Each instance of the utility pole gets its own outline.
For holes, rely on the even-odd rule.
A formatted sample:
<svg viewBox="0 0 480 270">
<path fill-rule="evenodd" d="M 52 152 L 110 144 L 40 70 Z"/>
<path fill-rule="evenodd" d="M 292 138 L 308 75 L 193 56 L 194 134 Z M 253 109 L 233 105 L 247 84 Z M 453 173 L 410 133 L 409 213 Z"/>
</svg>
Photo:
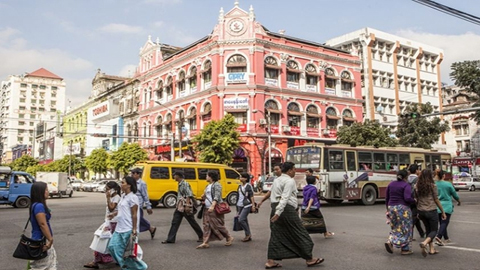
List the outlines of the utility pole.
<svg viewBox="0 0 480 270">
<path fill-rule="evenodd" d="M 68 174 L 70 175 L 68 175 L 70 178 L 71 174 L 72 168 L 71 169 L 72 165 L 72 157 L 73 145 L 73 141 L 70 141 L 69 150 L 70 157 L 69 158 L 69 170 Z"/>
</svg>

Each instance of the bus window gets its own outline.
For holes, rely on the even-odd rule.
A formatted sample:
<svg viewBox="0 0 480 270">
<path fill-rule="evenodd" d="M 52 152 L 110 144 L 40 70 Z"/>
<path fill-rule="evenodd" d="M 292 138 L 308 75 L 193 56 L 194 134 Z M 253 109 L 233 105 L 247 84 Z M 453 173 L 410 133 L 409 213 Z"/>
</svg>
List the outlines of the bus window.
<svg viewBox="0 0 480 270">
<path fill-rule="evenodd" d="M 330 150 L 328 155 L 329 159 L 329 166 L 330 170 L 344 170 L 344 162 L 343 151 L 331 150 Z"/>
<path fill-rule="evenodd" d="M 410 158 L 409 154 L 399 154 L 399 164 L 400 162 L 399 168 L 400 170 L 404 169 L 408 169 L 408 167 L 410 163 Z"/>
<path fill-rule="evenodd" d="M 385 154 L 383 153 L 375 153 L 373 154 L 374 158 L 374 170 L 386 170 L 385 158 Z"/>
<path fill-rule="evenodd" d="M 431 160 L 431 156 L 429 155 L 425 155 L 425 169 L 428 169 L 433 170 Z"/>
<path fill-rule="evenodd" d="M 355 157 L 355 152 L 349 151 L 346 152 L 347 164 L 347 171 L 357 171 Z"/>
<path fill-rule="evenodd" d="M 373 159 L 372 158 L 372 154 L 369 152 L 358 152 L 359 171 L 371 171 L 372 169 L 372 163 Z"/>
<path fill-rule="evenodd" d="M 396 154 L 387 153 L 387 160 L 386 169 L 389 171 L 398 171 L 399 165 L 398 159 L 398 155 Z"/>
<path fill-rule="evenodd" d="M 300 168 L 307 169 L 305 168 L 319 169 L 320 167 L 321 152 L 321 148 L 317 147 L 301 147 L 287 150 L 286 160 L 295 163 L 296 168 Z"/>
<path fill-rule="evenodd" d="M 438 169 L 441 169 L 441 165 L 442 165 L 441 159 L 439 155 L 437 156 L 438 155 L 433 155 L 431 156 L 432 166 L 432 170 L 434 171 Z"/>
</svg>

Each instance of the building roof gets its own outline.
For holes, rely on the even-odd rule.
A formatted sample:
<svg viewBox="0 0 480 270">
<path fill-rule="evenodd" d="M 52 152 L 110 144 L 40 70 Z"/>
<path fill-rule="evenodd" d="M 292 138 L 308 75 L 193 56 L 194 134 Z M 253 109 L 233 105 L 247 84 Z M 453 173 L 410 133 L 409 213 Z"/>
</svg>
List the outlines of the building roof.
<svg viewBox="0 0 480 270">
<path fill-rule="evenodd" d="M 47 78 L 58 79 L 62 80 L 64 79 L 55 74 L 49 71 L 44 68 L 41 68 L 33 72 L 27 74 L 25 77 L 38 77 Z"/>
</svg>

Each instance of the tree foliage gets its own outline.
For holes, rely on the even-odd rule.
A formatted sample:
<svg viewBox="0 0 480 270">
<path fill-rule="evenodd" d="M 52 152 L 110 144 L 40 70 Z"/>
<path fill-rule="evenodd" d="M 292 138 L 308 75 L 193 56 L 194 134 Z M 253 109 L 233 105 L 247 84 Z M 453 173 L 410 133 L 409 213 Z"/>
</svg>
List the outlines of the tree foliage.
<svg viewBox="0 0 480 270">
<path fill-rule="evenodd" d="M 95 174 L 100 173 L 105 175 L 107 171 L 109 166 L 108 165 L 109 154 L 107 152 L 104 148 L 99 148 L 94 150 L 93 150 L 91 154 L 87 157 L 86 156 L 85 163 L 87 168 L 95 173 Z"/>
<path fill-rule="evenodd" d="M 399 139 L 401 145 L 409 147 L 417 147 L 427 149 L 431 149 L 431 145 L 438 141 L 442 132 L 446 132 L 451 130 L 447 121 L 443 121 L 438 117 L 426 117 L 420 116 L 415 119 L 404 117 L 400 117 L 396 135 Z M 414 112 L 418 113 L 421 115 L 433 113 L 433 108 L 430 103 L 425 104 L 415 104 L 406 107 L 404 114 L 408 115 Z"/>
<path fill-rule="evenodd" d="M 396 146 L 398 143 L 397 139 L 391 138 L 392 131 L 390 129 L 382 126 L 376 121 L 365 120 L 364 123 L 357 122 L 349 126 L 342 126 L 337 133 L 337 143 L 343 144 L 347 144 L 355 147 L 358 146 L 370 146 L 379 147 Z"/>
<path fill-rule="evenodd" d="M 83 173 L 86 169 L 85 161 L 84 160 L 73 155 L 65 155 L 62 159 L 54 161 L 54 162 L 48 164 L 47 167 L 47 171 L 64 172 L 69 172 L 70 165 L 71 165 L 71 169 L 70 171 L 72 175 L 78 173 Z"/>
<path fill-rule="evenodd" d="M 195 149 L 199 155 L 199 160 L 203 162 L 225 164 L 231 164 L 233 160 L 233 153 L 239 146 L 239 132 L 237 131 L 238 125 L 235 121 L 234 117 L 230 114 L 227 114 L 223 119 L 216 121 L 214 120 L 209 122 L 200 133 L 193 138 L 193 141 L 195 145 Z"/>
<path fill-rule="evenodd" d="M 112 153 L 109 160 L 109 164 L 116 170 L 124 174 L 128 173 L 128 170 L 136 164 L 137 162 L 147 160 L 148 156 L 146 151 L 139 146 L 138 143 L 130 143 L 124 142 L 118 149 Z"/>
<path fill-rule="evenodd" d="M 39 162 L 31 156 L 29 155 L 24 155 L 19 158 L 15 159 L 9 166 L 15 171 L 27 171 L 28 168 L 31 167 L 38 165 Z"/>
<path fill-rule="evenodd" d="M 480 100 L 477 98 L 480 97 L 480 60 L 475 61 L 469 61 L 457 62 L 453 63 L 451 67 L 452 71 L 450 75 L 456 86 L 458 86 L 465 89 L 469 92 L 473 94 L 477 97 L 473 106 L 474 107 L 480 107 Z M 478 124 L 480 124 L 480 111 L 476 111 L 473 117 Z"/>
</svg>

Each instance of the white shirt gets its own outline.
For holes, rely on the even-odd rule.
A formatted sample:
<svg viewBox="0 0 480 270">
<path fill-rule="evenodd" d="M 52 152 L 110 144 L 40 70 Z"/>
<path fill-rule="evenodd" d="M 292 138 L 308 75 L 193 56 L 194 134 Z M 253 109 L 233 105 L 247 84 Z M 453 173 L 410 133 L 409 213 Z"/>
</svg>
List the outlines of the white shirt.
<svg viewBox="0 0 480 270">
<path fill-rule="evenodd" d="M 212 205 L 213 198 L 212 194 L 213 195 L 211 191 L 212 191 L 212 184 L 208 184 L 205 190 L 206 201 L 205 199 L 205 207 L 208 208 Z"/>
<path fill-rule="evenodd" d="M 132 220 L 131 209 L 134 205 L 138 205 L 137 214 L 137 232 L 139 232 L 140 218 L 140 213 L 139 200 L 137 195 L 132 192 L 128 194 L 123 196 L 118 205 L 117 225 L 115 231 L 121 233 L 127 232 L 133 230 L 133 224 Z"/>
<path fill-rule="evenodd" d="M 108 219 L 108 215 L 109 215 L 114 212 L 118 210 L 118 205 L 121 199 L 120 195 L 116 194 L 115 196 L 110 198 L 110 202 L 112 203 L 116 203 L 117 204 L 116 208 L 112 211 L 109 211 L 108 202 L 107 204 L 106 211 L 106 215 L 105 217 L 107 221 L 116 222 L 118 217 L 116 216 L 111 219 L 112 220 Z"/>
<path fill-rule="evenodd" d="M 238 196 L 239 196 L 237 202 L 237 206 L 242 207 L 251 207 L 252 205 L 251 203 L 247 205 L 243 205 L 244 200 L 246 193 L 246 189 L 247 185 L 250 185 L 247 183 L 244 185 L 239 187 L 240 191 L 239 189 Z"/>
<path fill-rule="evenodd" d="M 296 186 L 295 180 L 286 174 L 283 174 L 274 180 L 271 190 L 271 195 L 270 197 L 271 203 L 279 203 L 276 208 L 275 214 L 279 216 L 283 213 L 285 206 L 288 204 L 296 208 L 298 207 L 297 194 L 298 192 Z"/>
</svg>

